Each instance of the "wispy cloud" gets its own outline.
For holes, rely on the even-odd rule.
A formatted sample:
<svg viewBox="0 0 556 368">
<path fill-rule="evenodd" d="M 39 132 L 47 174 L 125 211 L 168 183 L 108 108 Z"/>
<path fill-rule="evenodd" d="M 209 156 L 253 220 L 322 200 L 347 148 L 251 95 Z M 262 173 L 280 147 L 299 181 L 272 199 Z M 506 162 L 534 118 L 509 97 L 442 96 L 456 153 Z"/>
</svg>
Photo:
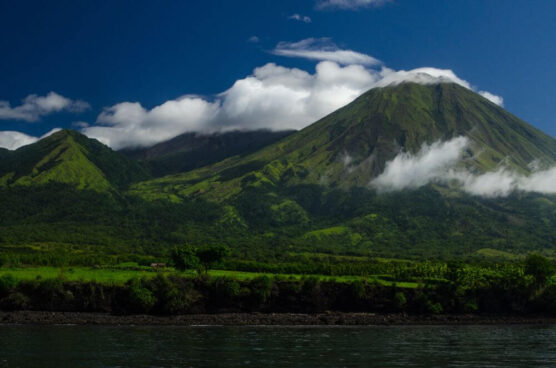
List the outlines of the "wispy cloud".
<svg viewBox="0 0 556 368">
<path fill-rule="evenodd" d="M 542 171 L 536 167 L 530 175 L 523 175 L 507 167 L 503 166 L 494 171 L 481 173 L 472 172 L 461 165 L 465 150 L 472 144 L 469 138 L 460 136 L 445 142 L 436 142 L 430 145 L 425 145 L 415 154 L 402 152 L 386 164 L 385 171 L 369 184 L 380 192 L 419 188 L 432 183 L 448 184 L 456 187 L 469 194 L 486 197 L 502 197 L 518 191 L 552 194 L 556 193 L 556 166 Z"/>
<path fill-rule="evenodd" d="M 0 101 L 0 119 L 9 120 L 21 120 L 29 122 L 34 122 L 39 121 L 41 117 L 55 112 L 66 111 L 78 113 L 90 108 L 90 106 L 87 102 L 79 100 L 72 100 L 61 95 L 55 92 L 50 92 L 44 96 L 33 94 L 26 97 L 20 106 L 12 107 L 8 101 Z"/>
<path fill-rule="evenodd" d="M 314 60 L 324 60 L 333 61 L 342 64 L 356 64 L 368 66 L 375 66 L 381 64 L 380 61 L 369 55 L 350 50 L 341 49 L 329 38 L 310 38 L 295 42 L 280 42 L 271 53 L 282 56 L 304 58 Z"/>
<path fill-rule="evenodd" d="M 438 181 L 446 175 L 448 169 L 458 163 L 464 150 L 467 146 L 469 142 L 466 137 L 459 137 L 447 142 L 436 142 L 431 145 L 425 145 L 414 155 L 406 152 L 402 152 L 386 164 L 384 172 L 372 181 L 371 185 L 382 191 L 391 191 L 400 190 L 408 188 L 412 189 L 421 187 L 435 181 Z"/>
<path fill-rule="evenodd" d="M 249 37 L 247 41 L 253 43 L 258 43 L 260 41 L 259 37 L 254 35 L 254 36 Z"/>
<path fill-rule="evenodd" d="M 318 9 L 334 9 L 353 10 L 362 9 L 360 8 L 379 7 L 393 0 L 317 0 L 316 7 Z"/>
<path fill-rule="evenodd" d="M 503 106 L 503 103 L 504 101 L 502 97 L 491 93 L 487 91 L 479 91 L 478 93 L 482 96 L 494 103 L 500 106 Z"/>
<path fill-rule="evenodd" d="M 296 13 L 289 16 L 288 15 L 288 19 L 294 20 L 306 23 L 311 23 L 312 21 L 312 20 L 309 16 L 305 16 Z"/>
</svg>

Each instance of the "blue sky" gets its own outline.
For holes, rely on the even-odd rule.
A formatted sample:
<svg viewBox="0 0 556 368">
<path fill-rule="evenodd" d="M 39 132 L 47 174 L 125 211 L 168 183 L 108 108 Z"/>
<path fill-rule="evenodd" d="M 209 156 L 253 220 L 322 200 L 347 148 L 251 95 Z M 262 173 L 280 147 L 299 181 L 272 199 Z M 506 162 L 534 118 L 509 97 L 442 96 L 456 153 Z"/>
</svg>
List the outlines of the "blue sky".
<svg viewBox="0 0 556 368">
<path fill-rule="evenodd" d="M 0 134 L 0 145 L 14 148 L 56 128 L 80 129 L 117 149 L 127 145 L 148 145 L 188 130 L 199 130 L 273 128 L 300 128 L 347 102 L 392 73 L 394 79 L 400 78 L 399 71 L 425 67 L 441 69 L 443 73 L 431 72 L 434 78 L 455 78 L 478 92 L 483 91 L 502 97 L 506 109 L 551 135 L 556 137 L 556 46 L 556 2 L 549 0 L 480 1 L 476 0 L 417 1 L 413 0 L 201 1 L 21 1 L 0 1 L 0 131 L 18 131 L 25 135 Z"/>
</svg>

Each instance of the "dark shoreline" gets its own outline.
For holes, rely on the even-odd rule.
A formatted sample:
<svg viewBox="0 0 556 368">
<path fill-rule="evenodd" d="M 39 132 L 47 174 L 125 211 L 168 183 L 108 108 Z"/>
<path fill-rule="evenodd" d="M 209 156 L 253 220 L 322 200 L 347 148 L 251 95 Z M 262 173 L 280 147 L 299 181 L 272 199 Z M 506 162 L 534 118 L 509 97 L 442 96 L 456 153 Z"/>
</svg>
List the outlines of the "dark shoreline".
<svg viewBox="0 0 556 368">
<path fill-rule="evenodd" d="M 556 316 L 482 315 L 465 314 L 461 315 L 418 315 L 396 314 L 350 313 L 333 312 L 317 314 L 269 313 L 271 314 L 255 313 L 191 314 L 187 315 L 165 316 L 141 315 L 129 315 L 123 316 L 101 313 L 59 312 L 31 311 L 0 312 L 0 325 L 22 324 L 37 325 L 115 325 L 194 326 L 251 326 L 264 325 L 287 326 L 367 326 L 390 325 L 477 325 L 516 324 L 556 324 Z"/>
</svg>

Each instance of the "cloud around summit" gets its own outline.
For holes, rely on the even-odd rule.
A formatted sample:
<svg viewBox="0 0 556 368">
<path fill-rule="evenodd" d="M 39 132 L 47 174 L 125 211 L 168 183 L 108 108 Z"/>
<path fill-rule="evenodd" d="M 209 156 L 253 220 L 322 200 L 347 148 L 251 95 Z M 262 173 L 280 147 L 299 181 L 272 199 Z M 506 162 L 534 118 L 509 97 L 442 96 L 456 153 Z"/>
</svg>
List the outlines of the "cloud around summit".
<svg viewBox="0 0 556 368">
<path fill-rule="evenodd" d="M 236 81 L 226 90 L 207 98 L 194 95 L 184 95 L 161 103 L 149 109 L 137 101 L 123 101 L 104 108 L 93 122 L 78 122 L 81 132 L 106 144 L 115 149 L 149 146 L 174 137 L 185 132 L 214 132 L 218 131 L 268 129 L 274 130 L 301 129 L 354 100 L 369 89 L 411 81 L 424 84 L 453 82 L 478 92 L 495 103 L 501 104 L 502 98 L 491 93 L 474 89 L 468 82 L 458 77 L 453 71 L 429 67 L 410 70 L 393 70 L 373 56 L 337 46 L 330 38 L 308 38 L 293 42 L 280 42 L 269 52 L 274 55 L 287 58 L 301 58 L 317 62 L 313 71 L 308 71 L 271 62 L 255 68 L 252 73 Z M 72 100 L 52 92 L 44 97 L 33 95 L 27 97 L 21 106 L 13 108 L 5 102 L 0 102 L 0 116 L 16 116 L 27 121 L 37 121 L 41 116 L 57 111 L 81 111 L 89 107 L 87 103 L 77 100 Z M 0 146 L 13 149 L 39 138 L 0 132 Z"/>
<path fill-rule="evenodd" d="M 98 139 L 114 148 L 151 145 L 189 131 L 211 132 L 237 129 L 241 130 L 268 129 L 274 130 L 301 129 L 350 102 L 369 89 L 409 81 L 425 84 L 447 82 L 457 83 L 467 88 L 474 89 L 468 82 L 458 77 L 453 71 L 434 68 L 422 68 L 406 71 L 396 71 L 388 68 L 379 60 L 369 55 L 339 47 L 328 38 L 309 38 L 294 42 L 281 42 L 270 52 L 275 55 L 313 60 L 318 62 L 312 72 L 271 63 L 255 68 L 251 74 L 234 82 L 231 87 L 209 99 L 193 96 L 183 96 L 163 103 L 149 110 L 138 102 L 122 102 L 104 109 L 93 125 L 82 130 L 87 135 Z M 490 92 L 488 98 L 495 103 L 503 100 Z"/>
</svg>

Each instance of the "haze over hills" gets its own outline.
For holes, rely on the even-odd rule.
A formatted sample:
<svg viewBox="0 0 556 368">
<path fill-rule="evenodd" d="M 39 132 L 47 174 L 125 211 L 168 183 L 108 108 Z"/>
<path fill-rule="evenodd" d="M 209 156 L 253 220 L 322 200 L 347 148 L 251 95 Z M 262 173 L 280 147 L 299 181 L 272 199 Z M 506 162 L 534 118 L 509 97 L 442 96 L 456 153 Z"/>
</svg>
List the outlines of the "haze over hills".
<svg viewBox="0 0 556 368">
<path fill-rule="evenodd" d="M 362 254 L 408 256 L 468 255 L 485 248 L 520 253 L 535 249 L 553 255 L 556 238 L 556 200 L 548 174 L 538 178 L 544 186 L 528 187 L 528 179 L 539 173 L 549 173 L 556 161 L 556 140 L 532 127 L 474 92 L 451 83 L 429 84 L 402 83 L 398 85 L 372 89 L 351 103 L 299 132 L 256 132 L 201 136 L 186 134 L 145 150 L 125 153 L 143 161 L 138 163 L 76 132 L 63 131 L 15 151 L 0 151 L 3 158 L 0 165 L 0 230 L 2 243 L 43 242 L 47 241 L 104 245 L 153 252 L 185 242 L 197 243 L 218 242 L 246 252 L 301 250 Z M 513 180 L 505 191 L 485 191 L 485 183 L 498 185 L 499 178 L 490 173 Z M 155 174 L 172 173 L 162 178 L 149 179 L 145 162 Z M 274 142 L 253 153 L 253 148 L 267 143 Z M 201 163 L 210 165 L 185 172 Z"/>
<path fill-rule="evenodd" d="M 226 158 L 238 155 L 245 155 L 256 151 L 293 133 L 295 131 L 282 131 L 257 130 L 253 131 L 236 131 L 206 134 L 192 132 L 182 134 L 174 138 L 147 148 L 129 149 L 124 149 L 120 151 L 129 157 L 145 163 L 156 177 L 188 171 L 220 161 Z"/>
</svg>

